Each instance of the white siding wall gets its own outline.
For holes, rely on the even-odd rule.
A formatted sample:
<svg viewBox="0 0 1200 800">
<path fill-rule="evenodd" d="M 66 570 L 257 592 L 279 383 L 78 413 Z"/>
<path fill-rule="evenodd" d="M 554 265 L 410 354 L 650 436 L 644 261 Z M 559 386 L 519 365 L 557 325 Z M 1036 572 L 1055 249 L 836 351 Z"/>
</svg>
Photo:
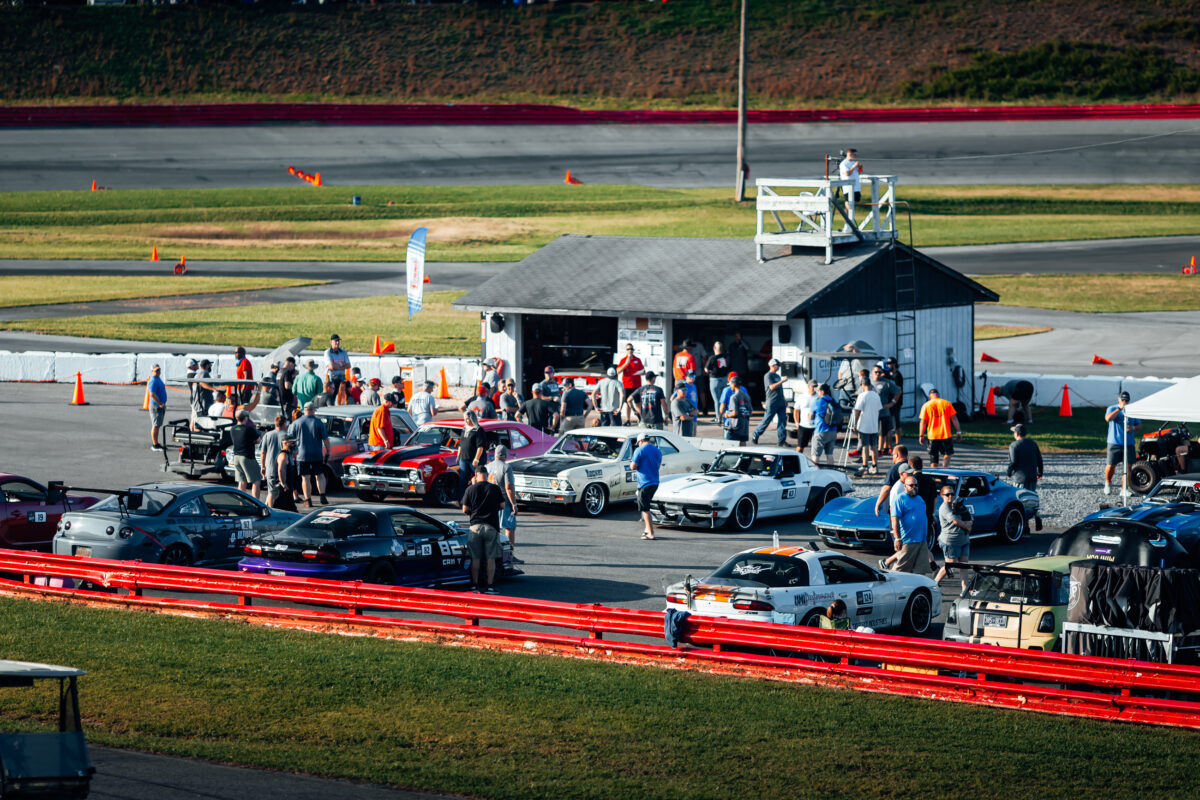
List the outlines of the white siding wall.
<svg viewBox="0 0 1200 800">
<path fill-rule="evenodd" d="M 499 358 L 505 362 L 504 378 L 515 377 L 521 392 L 527 393 L 529 388 L 525 385 L 524 376 L 520 375 L 522 360 L 520 334 L 522 326 L 522 315 L 518 313 L 506 313 L 505 318 L 505 327 L 501 333 L 493 333 L 488 327 L 485 351 L 487 358 Z"/>
</svg>

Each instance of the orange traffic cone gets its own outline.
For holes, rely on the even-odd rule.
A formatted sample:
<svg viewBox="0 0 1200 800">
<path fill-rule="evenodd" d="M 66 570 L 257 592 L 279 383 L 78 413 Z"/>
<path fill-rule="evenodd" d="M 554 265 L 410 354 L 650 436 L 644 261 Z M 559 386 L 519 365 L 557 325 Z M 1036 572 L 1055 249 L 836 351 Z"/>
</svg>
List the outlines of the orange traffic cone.
<svg viewBox="0 0 1200 800">
<path fill-rule="evenodd" d="M 296 169 L 294 166 L 290 166 L 286 168 L 288 169 L 287 170 L 290 175 L 296 175 Z"/>
<path fill-rule="evenodd" d="M 444 366 L 440 369 L 440 374 L 438 386 L 438 394 L 437 399 L 451 399 L 451 395 L 449 391 L 447 379 Z"/>
<path fill-rule="evenodd" d="M 995 396 L 997 392 L 997 388 L 995 386 L 991 386 L 988 392 L 985 409 L 987 414 L 990 416 L 996 416 L 995 403 Z"/>
<path fill-rule="evenodd" d="M 97 191 L 97 184 L 96 180 L 93 179 L 91 183 L 91 191 L 94 191 L 93 192 Z"/>
<path fill-rule="evenodd" d="M 430 278 L 429 275 L 425 275 L 424 278 L 423 282 L 425 283 L 429 283 L 430 282 Z"/>
<path fill-rule="evenodd" d="M 985 352 L 981 352 L 980 362 L 990 362 L 999 363 L 999 359 L 996 358 L 989 355 Z"/>
<path fill-rule="evenodd" d="M 159 257 L 156 244 L 152 250 L 152 255 L 150 260 L 155 262 L 159 261 Z"/>
<path fill-rule="evenodd" d="M 1113 362 L 1107 359 L 1103 358 L 1096 354 L 1094 354 L 1091 364 L 1094 365 L 1100 364 L 1101 365 L 1113 365 Z"/>
<path fill-rule="evenodd" d="M 573 177 L 570 170 L 567 170 L 564 179 L 564 183 L 574 185 L 581 185 L 583 182 Z"/>
<path fill-rule="evenodd" d="M 378 356 L 381 354 L 381 350 L 380 337 L 376 334 L 374 337 L 373 345 L 369 355 L 374 356 Z"/>
<path fill-rule="evenodd" d="M 395 353 L 395 343 L 391 341 L 388 341 L 383 343 L 381 350 L 380 349 L 381 354 L 386 353 Z"/>
<path fill-rule="evenodd" d="M 148 411 L 150 404 L 150 394 L 148 386 L 148 382 L 146 388 L 146 389 L 142 406 L 142 411 Z"/>
<path fill-rule="evenodd" d="M 1069 389 L 1067 384 L 1064 384 L 1062 392 L 1059 417 L 1068 417 L 1073 416 L 1072 411 L 1069 394 Z"/>
<path fill-rule="evenodd" d="M 1193 275 L 1197 274 L 1197 269 L 1195 255 L 1190 260 L 1190 264 L 1186 265 L 1182 268 L 1181 272 L 1186 275 L 1190 274 Z"/>
<path fill-rule="evenodd" d="M 317 187 L 322 186 L 321 173 L 317 172 L 314 177 L 313 185 Z"/>
<path fill-rule="evenodd" d="M 85 400 L 81 372 L 77 372 L 73 396 L 71 402 L 72 405 L 86 405 L 90 404 Z"/>
</svg>

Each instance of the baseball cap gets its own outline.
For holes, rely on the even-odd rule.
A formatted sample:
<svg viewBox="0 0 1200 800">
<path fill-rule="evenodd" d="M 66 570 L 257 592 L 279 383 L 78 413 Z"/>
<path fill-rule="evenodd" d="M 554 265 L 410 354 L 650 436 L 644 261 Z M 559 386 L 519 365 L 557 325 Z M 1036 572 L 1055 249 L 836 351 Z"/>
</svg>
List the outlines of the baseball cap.
<svg viewBox="0 0 1200 800">
<path fill-rule="evenodd" d="M 495 458 L 500 459 L 506 458 L 508 453 L 508 448 L 504 445 L 497 445 L 494 450 Z"/>
<path fill-rule="evenodd" d="M 696 374 L 694 370 L 690 370 L 690 369 L 686 371 L 686 377 L 692 377 L 694 378 Z"/>
<path fill-rule="evenodd" d="M 198 363 L 203 367 L 212 367 L 212 362 L 208 359 L 203 359 Z"/>
<path fill-rule="evenodd" d="M 1118 396 L 1118 399 L 1124 401 L 1129 402 L 1131 398 L 1128 391 L 1121 391 Z"/>
<path fill-rule="evenodd" d="M 371 378 L 369 382 L 371 386 L 376 387 L 381 386 L 381 381 L 377 378 Z"/>
<path fill-rule="evenodd" d="M 311 409 L 315 409 L 316 407 L 313 401 L 307 401 L 304 406 L 305 410 Z"/>
<path fill-rule="evenodd" d="M 776 366 L 780 364 L 780 363 L 777 359 L 773 358 L 771 358 L 768 363 L 769 366 Z"/>
<path fill-rule="evenodd" d="M 305 364 L 306 368 L 314 369 L 318 366 L 315 360 L 309 359 Z"/>
<path fill-rule="evenodd" d="M 545 373 L 552 374 L 556 371 L 555 370 L 553 366 L 546 366 L 544 370 Z"/>
<path fill-rule="evenodd" d="M 656 377 L 656 373 L 652 371 L 646 371 L 644 376 L 648 379 L 653 379 Z"/>
<path fill-rule="evenodd" d="M 646 441 L 650 441 L 651 437 L 649 433 L 644 431 L 639 435 L 638 440 L 639 442 Z"/>
<path fill-rule="evenodd" d="M 607 371 L 607 377 L 615 377 L 617 373 L 615 367 L 610 367 Z"/>
<path fill-rule="evenodd" d="M 902 462 L 897 467 L 898 474 L 902 474 L 914 472 L 912 468 L 908 463 Z"/>
<path fill-rule="evenodd" d="M 940 393 L 936 387 L 930 387 L 928 391 L 928 394 L 932 395 L 933 394 L 938 394 L 940 397 Z"/>
<path fill-rule="evenodd" d="M 682 381 L 676 381 L 674 388 L 677 391 L 682 390 L 686 391 L 687 387 L 686 382 Z"/>
<path fill-rule="evenodd" d="M 340 336 L 336 333 L 331 333 L 330 338 L 330 340 L 336 340 L 340 341 Z"/>
<path fill-rule="evenodd" d="M 737 372 L 730 371 L 727 378 L 729 380 L 739 377 Z"/>
<path fill-rule="evenodd" d="M 249 413 L 243 409 L 244 410 L 239 410 L 236 416 L 238 420 L 245 420 L 249 418 Z"/>
<path fill-rule="evenodd" d="M 194 359 L 190 359 L 186 367 L 193 370 L 198 369 L 199 363 Z"/>
<path fill-rule="evenodd" d="M 1025 424 L 1017 423 L 1010 428 L 1011 431 L 1019 436 L 1024 436 L 1026 432 Z"/>
<path fill-rule="evenodd" d="M 160 370 L 161 368 L 159 364 L 155 364 L 151 367 L 152 371 Z"/>
<path fill-rule="evenodd" d="M 400 375 L 396 375 L 391 378 L 390 383 L 394 384 L 402 382 L 402 378 Z"/>
</svg>

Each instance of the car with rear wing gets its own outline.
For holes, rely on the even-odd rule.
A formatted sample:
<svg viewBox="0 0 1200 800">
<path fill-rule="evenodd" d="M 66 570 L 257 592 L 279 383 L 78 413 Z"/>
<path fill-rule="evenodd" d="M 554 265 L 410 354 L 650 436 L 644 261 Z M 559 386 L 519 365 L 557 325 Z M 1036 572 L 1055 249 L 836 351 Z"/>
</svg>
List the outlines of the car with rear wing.
<svg viewBox="0 0 1200 800">
<path fill-rule="evenodd" d="M 955 641 L 1044 650 L 1060 650 L 1062 628 L 1070 601 L 1070 571 L 1072 565 L 1088 561 L 1156 567 L 1186 567 L 1194 565 L 1191 556 L 1170 534 L 1147 523 L 1133 520 L 1100 518 L 1077 523 L 1055 539 L 1047 555 L 995 565 L 969 565 L 973 572 L 966 592 L 952 604 L 944 631 L 944 638 Z"/>
<path fill-rule="evenodd" d="M 358 580 L 378 584 L 406 586 L 432 586 L 469 583 L 471 560 L 467 545 L 468 530 L 455 523 L 447 523 L 403 505 L 364 504 L 349 506 L 332 506 L 311 512 L 285 530 L 259 536 L 247 542 L 238 569 L 250 573 L 338 580 Z M 523 573 L 512 565 L 512 546 L 504 533 L 500 534 L 502 553 L 497 574 L 512 577 Z"/>
<path fill-rule="evenodd" d="M 180 482 L 147 484 L 115 492 L 88 510 L 63 514 L 53 540 L 54 554 L 121 560 L 138 560 L 178 565 L 216 565 L 235 562 L 242 556 L 244 543 L 257 535 L 281 530 L 300 518 L 298 513 L 271 509 L 250 495 L 231 487 Z"/>
<path fill-rule="evenodd" d="M 61 482 L 51 482 L 47 487 L 26 477 L 8 473 L 0 473 L 0 548 L 50 552 L 57 527 L 63 513 L 86 509 L 99 502 L 99 497 L 65 493 Z"/>
<path fill-rule="evenodd" d="M 1151 492 L 1136 505 L 1101 509 L 1086 516 L 1084 520 L 1101 519 L 1127 519 L 1146 522 L 1173 535 L 1196 559 L 1200 559 L 1200 472 L 1172 476 L 1161 479 Z"/>
<path fill-rule="evenodd" d="M 765 446 L 753 446 L 719 451 L 703 473 L 672 478 L 661 483 L 651 503 L 653 519 L 657 524 L 671 526 L 728 527 L 738 530 L 748 530 L 758 519 L 814 513 L 826 504 L 852 490 L 850 479 L 840 471 L 818 467 L 811 459 L 788 448 Z"/>
<path fill-rule="evenodd" d="M 709 576 L 698 580 L 690 577 L 667 588 L 665 608 L 708 616 L 818 626 L 824 610 L 836 599 L 844 601 L 852 626 L 877 630 L 899 628 L 916 635 L 926 634 L 941 609 L 941 591 L 930 577 L 908 573 L 884 572 L 846 554 L 818 548 L 814 547 L 782 546 L 760 547 L 739 552 Z"/>
<path fill-rule="evenodd" d="M 726 443 L 722 441 L 680 436 L 671 431 L 607 426 L 576 429 L 566 433 L 543 455 L 515 460 L 511 463 L 515 489 L 521 504 L 549 506 L 567 506 L 586 516 L 595 517 L 603 513 L 610 503 L 636 499 L 637 481 L 631 464 L 640 434 L 647 433 L 662 452 L 661 476 L 699 472 Z"/>
<path fill-rule="evenodd" d="M 458 496 L 457 452 L 464 424 L 460 418 L 426 424 L 406 439 L 402 445 L 387 450 L 348 455 L 342 463 L 344 486 L 355 491 L 359 498 L 367 502 L 383 502 L 388 495 L 418 496 L 431 505 L 451 505 Z M 522 423 L 502 420 L 482 420 L 479 425 L 486 434 L 489 458 L 498 444 L 508 448 L 509 460 L 542 454 L 553 445 L 557 438 Z"/>
<path fill-rule="evenodd" d="M 973 518 L 972 539 L 995 534 L 1003 543 L 1016 543 L 1023 538 L 1028 529 L 1028 520 L 1038 518 L 1039 502 L 1037 493 L 1023 488 L 1016 488 L 985 472 L 967 469 L 925 469 L 924 473 L 933 479 L 940 492 L 942 486 L 949 485 L 955 489 L 955 503 L 961 503 L 969 509 Z M 872 492 L 871 496 L 859 499 L 846 497 L 834 499 L 823 507 L 813 520 L 814 527 L 827 543 L 843 547 L 891 550 L 890 523 L 886 508 L 881 508 L 881 515 L 875 515 L 878 492 Z"/>
</svg>

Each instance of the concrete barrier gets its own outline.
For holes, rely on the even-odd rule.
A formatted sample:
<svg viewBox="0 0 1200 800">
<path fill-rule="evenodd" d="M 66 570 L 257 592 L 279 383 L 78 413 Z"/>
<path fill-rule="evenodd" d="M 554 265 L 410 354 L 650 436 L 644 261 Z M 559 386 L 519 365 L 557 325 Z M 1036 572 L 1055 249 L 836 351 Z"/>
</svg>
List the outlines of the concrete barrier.
<svg viewBox="0 0 1200 800">
<path fill-rule="evenodd" d="M 1033 405 L 1056 406 L 1060 403 L 1064 384 L 1069 387 L 1072 407 L 1096 407 L 1105 408 L 1116 402 L 1117 395 L 1122 391 L 1130 391 L 1132 401 L 1141 399 L 1185 379 L 1181 378 L 1138 378 L 1115 376 L 1080 376 L 1063 374 L 1003 373 L 987 372 L 987 386 L 1001 387 L 1010 380 L 1027 380 L 1034 384 Z M 983 372 L 976 374 L 977 397 L 980 403 L 986 402 L 987 389 L 983 389 Z M 997 398 L 997 408 L 1005 408 L 1006 404 L 1001 398 Z"/>
<path fill-rule="evenodd" d="M 6 352 L 0 352 L 0 380 L 11 381 L 54 381 L 54 353 L 34 351 L 24 352 Z"/>
<path fill-rule="evenodd" d="M 108 383 L 131 383 L 136 380 L 137 370 L 137 357 L 133 354 L 102 354 L 54 353 L 54 379 L 61 383 L 72 383 L 77 372 L 82 374 L 82 381 L 89 383 L 99 382 Z"/>
</svg>

